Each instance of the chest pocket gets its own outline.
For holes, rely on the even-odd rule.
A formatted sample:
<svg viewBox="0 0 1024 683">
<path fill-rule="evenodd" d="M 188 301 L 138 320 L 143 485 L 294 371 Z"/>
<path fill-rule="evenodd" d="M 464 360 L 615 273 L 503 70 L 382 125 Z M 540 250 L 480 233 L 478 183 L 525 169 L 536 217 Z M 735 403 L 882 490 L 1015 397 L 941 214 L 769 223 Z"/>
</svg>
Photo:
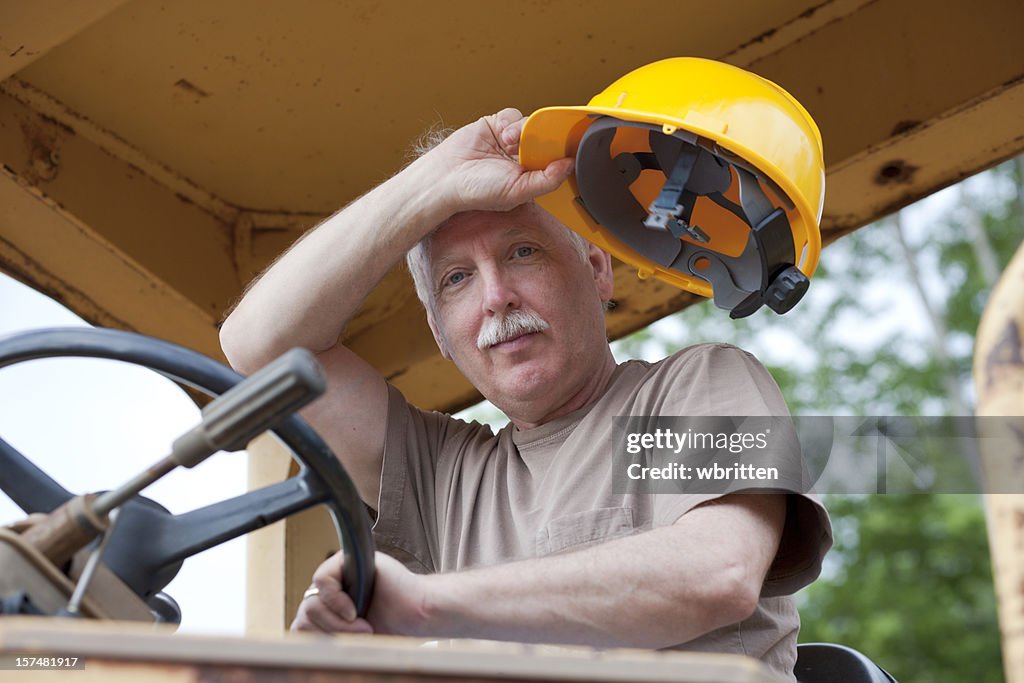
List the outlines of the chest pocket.
<svg viewBox="0 0 1024 683">
<path fill-rule="evenodd" d="M 538 557 L 562 552 L 569 549 L 578 549 L 606 541 L 616 537 L 630 535 L 634 530 L 633 509 L 624 507 L 602 508 L 575 513 L 554 519 L 538 532 L 536 538 L 536 552 Z"/>
</svg>

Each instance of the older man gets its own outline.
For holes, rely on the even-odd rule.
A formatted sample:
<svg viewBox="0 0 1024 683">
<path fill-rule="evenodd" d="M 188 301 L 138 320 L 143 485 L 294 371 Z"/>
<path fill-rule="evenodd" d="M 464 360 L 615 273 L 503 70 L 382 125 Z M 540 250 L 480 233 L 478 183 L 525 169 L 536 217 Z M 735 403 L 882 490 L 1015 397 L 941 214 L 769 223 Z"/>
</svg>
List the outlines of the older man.
<svg viewBox="0 0 1024 683">
<path fill-rule="evenodd" d="M 528 171 L 516 162 L 522 114 L 510 108 L 471 123 L 306 235 L 254 284 L 222 327 L 222 346 L 236 368 L 249 373 L 293 345 L 316 351 L 329 376 L 328 394 L 304 413 L 346 465 L 364 501 L 378 511 L 374 537 L 388 554 L 378 553 L 374 600 L 364 621 L 340 587 L 340 554 L 324 563 L 313 576 L 320 593 L 302 603 L 292 628 L 653 648 L 673 648 L 746 653 L 791 676 L 798 619 L 789 594 L 815 578 L 831 535 L 824 511 L 808 498 L 761 492 L 715 496 L 615 494 L 609 471 L 611 417 L 623 414 L 782 415 L 786 409 L 771 378 L 749 355 L 731 346 L 709 345 L 686 349 L 658 364 L 614 362 L 605 336 L 604 305 L 612 296 L 611 257 L 577 237 L 531 201 L 557 187 L 572 172 L 572 160 L 557 160 L 542 170 Z M 414 246 L 409 262 L 437 344 L 483 395 L 506 413 L 512 423 L 495 436 L 488 428 L 411 407 L 372 367 L 338 342 L 345 326 L 374 285 Z"/>
</svg>

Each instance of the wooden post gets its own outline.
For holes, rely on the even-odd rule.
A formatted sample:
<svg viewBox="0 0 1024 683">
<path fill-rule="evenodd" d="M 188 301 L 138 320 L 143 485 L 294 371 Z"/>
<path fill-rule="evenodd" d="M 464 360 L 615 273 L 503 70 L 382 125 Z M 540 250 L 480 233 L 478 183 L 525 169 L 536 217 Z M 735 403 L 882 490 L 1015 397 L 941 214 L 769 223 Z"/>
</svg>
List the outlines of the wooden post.
<svg viewBox="0 0 1024 683">
<path fill-rule="evenodd" d="M 989 531 L 1006 677 L 1009 683 L 1024 683 L 1024 473 L 1016 460 L 1004 452 L 985 447 L 986 439 L 981 439 L 981 457 L 986 482 L 999 482 L 999 490 L 1007 490 L 1007 482 L 1016 482 L 1010 490 L 1023 493 L 986 495 L 989 517 Z M 979 326 L 976 342 L 973 373 L 977 396 L 977 416 L 1024 416 L 1024 349 L 1021 341 L 1024 328 L 1024 246 L 1021 247 L 1007 267 L 989 300 Z"/>
</svg>

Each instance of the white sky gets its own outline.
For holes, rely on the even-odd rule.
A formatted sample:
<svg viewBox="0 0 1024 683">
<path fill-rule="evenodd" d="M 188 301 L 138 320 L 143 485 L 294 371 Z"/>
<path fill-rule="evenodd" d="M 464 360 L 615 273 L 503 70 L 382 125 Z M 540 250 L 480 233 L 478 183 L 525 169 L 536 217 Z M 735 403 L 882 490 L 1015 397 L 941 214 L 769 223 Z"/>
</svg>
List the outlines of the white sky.
<svg viewBox="0 0 1024 683">
<path fill-rule="evenodd" d="M 168 454 L 172 440 L 199 422 L 199 410 L 176 385 L 151 371 L 117 362 L 94 359 L 52 359 L 26 362 L 0 370 L 0 436 L 74 494 L 114 488 Z M 189 559 L 166 591 L 180 603 L 183 612 L 182 631 L 216 633 L 243 633 L 245 588 L 244 539 L 235 540 Z M 192 470 L 176 470 L 144 492 L 177 514 L 245 492 L 246 486 L 245 453 L 219 453 Z M 0 335 L 47 327 L 87 324 L 56 302 L 0 273 Z M 0 524 L 7 524 L 25 516 L 9 499 L 0 494 Z"/>
</svg>

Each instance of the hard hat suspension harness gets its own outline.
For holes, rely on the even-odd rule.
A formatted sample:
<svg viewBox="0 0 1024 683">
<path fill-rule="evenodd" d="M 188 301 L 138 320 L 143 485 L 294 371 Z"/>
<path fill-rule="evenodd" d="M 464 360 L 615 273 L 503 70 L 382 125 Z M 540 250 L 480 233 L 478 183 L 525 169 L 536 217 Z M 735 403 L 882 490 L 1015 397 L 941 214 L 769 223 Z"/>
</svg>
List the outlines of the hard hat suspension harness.
<svg viewBox="0 0 1024 683">
<path fill-rule="evenodd" d="M 760 187 L 756 174 L 716 146 L 710 151 L 696 134 L 678 128 L 670 136 L 659 126 L 602 116 L 588 127 L 577 150 L 576 175 L 580 203 L 596 221 L 610 230 L 620 241 L 654 263 L 701 278 L 711 284 L 715 303 L 736 318 L 747 317 L 766 304 L 779 315 L 791 309 L 807 291 L 809 280 L 795 265 L 797 256 L 789 220 L 784 208 L 774 206 Z M 751 229 L 741 255 L 733 257 L 715 250 L 714 238 L 691 221 L 697 199 L 703 196 L 735 215 Z M 649 129 L 650 152 L 624 152 L 612 158 L 610 149 L 617 129 L 623 126 Z M 629 189 L 645 169 L 661 171 L 667 178 L 657 198 L 646 210 Z M 735 171 L 738 184 L 740 205 L 725 197 Z M 788 202 L 781 190 L 777 192 L 780 201 Z"/>
</svg>

